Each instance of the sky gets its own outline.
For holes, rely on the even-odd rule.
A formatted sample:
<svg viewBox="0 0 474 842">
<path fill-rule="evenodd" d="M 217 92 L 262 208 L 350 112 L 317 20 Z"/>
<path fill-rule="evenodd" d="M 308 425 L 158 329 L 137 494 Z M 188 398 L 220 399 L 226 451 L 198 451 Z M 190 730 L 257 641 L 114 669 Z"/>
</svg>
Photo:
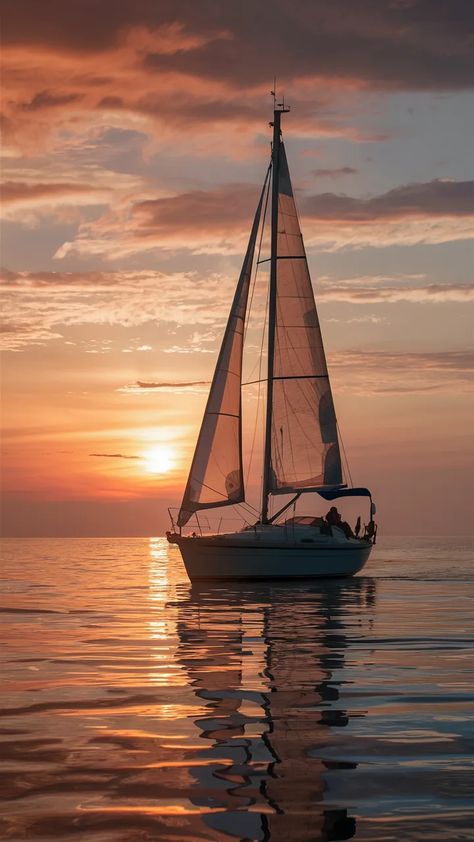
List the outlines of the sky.
<svg viewBox="0 0 474 842">
<path fill-rule="evenodd" d="M 168 529 L 167 508 L 179 505 L 221 339 L 270 153 L 273 78 L 292 110 L 283 119 L 283 133 L 317 301 L 338 418 L 354 482 L 373 489 L 381 531 L 390 534 L 468 534 L 472 527 L 472 369 L 474 185 L 472 172 L 474 8 L 469 0 L 277 0 L 270 2 L 191 0 L 8 0 L 3 4 L 2 69 L 2 437 L 3 532 L 6 536 L 157 535 Z M 258 325 L 264 314 L 264 290 L 255 289 L 254 332 L 246 360 L 247 377 L 256 369 Z M 257 423 L 256 449 L 247 484 L 250 500 L 257 501 L 261 437 Z M 244 389 L 245 441 L 252 440 L 257 393 Z"/>
</svg>

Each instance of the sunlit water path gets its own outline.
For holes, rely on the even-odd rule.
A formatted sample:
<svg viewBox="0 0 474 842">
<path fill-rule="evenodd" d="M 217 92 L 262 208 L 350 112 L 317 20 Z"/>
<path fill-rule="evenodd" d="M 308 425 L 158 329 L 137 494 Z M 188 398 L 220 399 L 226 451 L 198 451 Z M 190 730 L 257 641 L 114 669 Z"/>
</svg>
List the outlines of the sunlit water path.
<svg viewBox="0 0 474 842">
<path fill-rule="evenodd" d="M 178 555 L 163 539 L 6 540 L 3 550 L 3 681 L 0 728 L 3 768 L 1 785 L 3 838 L 103 842 L 129 840 L 451 840 L 473 839 L 472 795 L 473 791 L 473 595 L 472 551 L 466 539 L 403 539 L 381 541 L 363 575 L 350 580 L 300 584 L 190 586 Z"/>
</svg>

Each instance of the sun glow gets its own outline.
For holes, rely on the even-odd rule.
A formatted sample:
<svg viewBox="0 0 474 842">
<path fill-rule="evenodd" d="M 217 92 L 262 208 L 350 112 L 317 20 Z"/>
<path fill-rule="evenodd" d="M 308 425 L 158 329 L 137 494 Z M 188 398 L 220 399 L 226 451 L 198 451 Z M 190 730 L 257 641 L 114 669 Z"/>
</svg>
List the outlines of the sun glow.
<svg viewBox="0 0 474 842">
<path fill-rule="evenodd" d="M 174 466 L 174 453 L 171 447 L 167 445 L 157 445 L 144 452 L 143 456 L 144 464 L 144 469 L 147 473 L 156 474 L 165 474 L 171 471 Z"/>
</svg>

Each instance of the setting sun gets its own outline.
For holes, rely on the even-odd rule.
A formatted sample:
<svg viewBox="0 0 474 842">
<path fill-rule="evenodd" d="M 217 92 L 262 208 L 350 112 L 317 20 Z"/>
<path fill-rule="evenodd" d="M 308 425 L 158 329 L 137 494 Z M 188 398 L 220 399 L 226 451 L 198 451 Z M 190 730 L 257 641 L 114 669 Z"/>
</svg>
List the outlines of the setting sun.
<svg viewBox="0 0 474 842">
<path fill-rule="evenodd" d="M 173 451 L 168 445 L 157 445 L 147 450 L 143 455 L 144 465 L 144 469 L 147 473 L 156 474 L 164 474 L 169 472 L 174 466 Z"/>
</svg>

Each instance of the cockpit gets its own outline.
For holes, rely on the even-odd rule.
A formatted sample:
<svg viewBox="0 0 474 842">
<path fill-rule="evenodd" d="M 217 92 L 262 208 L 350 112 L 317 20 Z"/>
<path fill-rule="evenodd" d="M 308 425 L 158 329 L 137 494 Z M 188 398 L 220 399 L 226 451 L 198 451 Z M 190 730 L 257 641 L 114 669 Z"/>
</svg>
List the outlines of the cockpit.
<svg viewBox="0 0 474 842">
<path fill-rule="evenodd" d="M 319 527 L 325 525 L 325 521 L 323 517 L 305 516 L 295 516 L 288 519 L 281 525 L 290 526 L 300 526 Z"/>
</svg>

